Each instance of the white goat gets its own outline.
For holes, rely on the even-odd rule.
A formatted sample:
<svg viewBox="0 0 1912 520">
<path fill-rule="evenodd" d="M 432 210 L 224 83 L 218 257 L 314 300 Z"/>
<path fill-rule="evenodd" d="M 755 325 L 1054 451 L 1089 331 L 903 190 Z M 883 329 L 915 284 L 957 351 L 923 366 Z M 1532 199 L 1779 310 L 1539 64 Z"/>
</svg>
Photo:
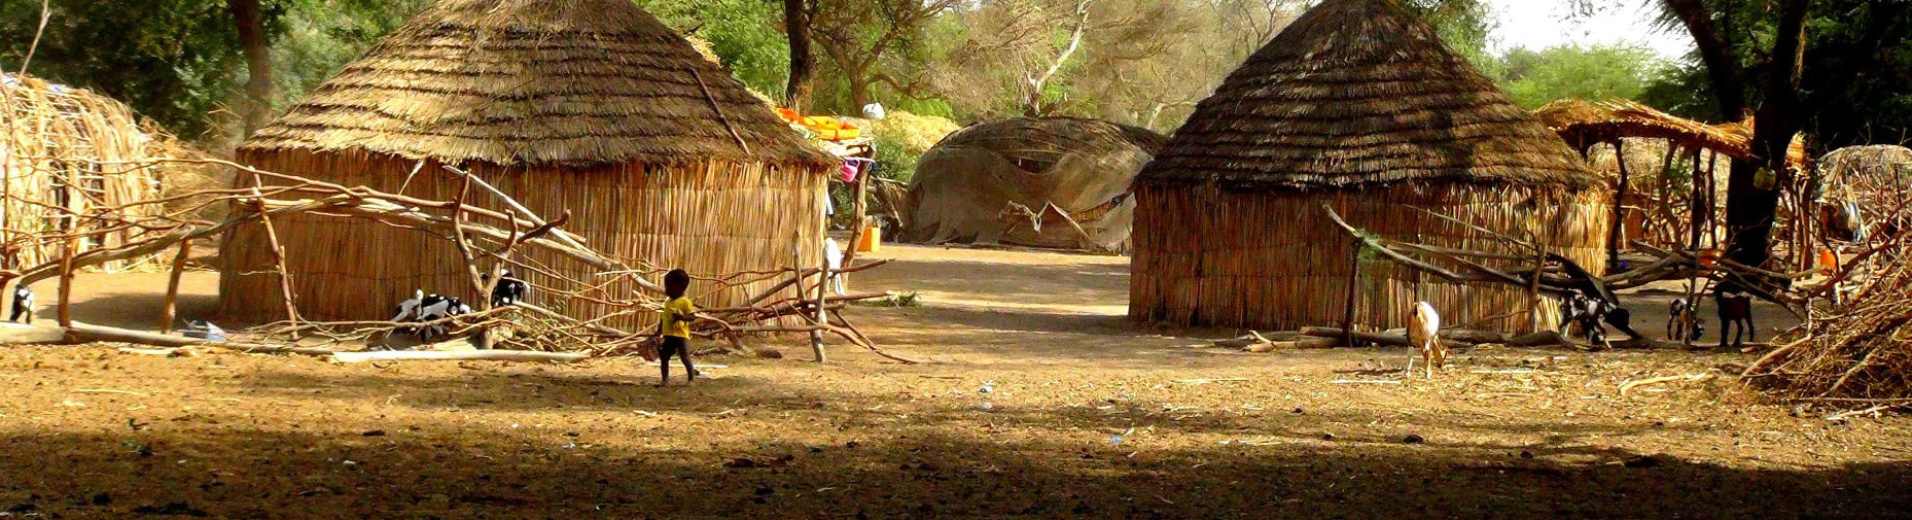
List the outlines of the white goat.
<svg viewBox="0 0 1912 520">
<path fill-rule="evenodd" d="M 1411 346 L 1419 350 L 1428 378 L 1432 378 L 1437 367 L 1444 368 L 1447 350 L 1438 337 L 1440 326 L 1440 317 L 1431 305 L 1425 301 L 1414 303 L 1414 310 L 1406 332 Z M 1413 358 L 1410 358 L 1407 364 L 1406 374 L 1412 376 Z"/>
</svg>

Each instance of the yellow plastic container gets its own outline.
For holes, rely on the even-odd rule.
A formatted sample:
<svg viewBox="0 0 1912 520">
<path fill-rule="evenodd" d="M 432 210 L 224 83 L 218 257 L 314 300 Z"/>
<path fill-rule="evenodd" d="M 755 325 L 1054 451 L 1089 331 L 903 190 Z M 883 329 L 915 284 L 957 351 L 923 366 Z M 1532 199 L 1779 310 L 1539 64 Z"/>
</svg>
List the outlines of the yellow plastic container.
<svg viewBox="0 0 1912 520">
<path fill-rule="evenodd" d="M 882 240 L 881 235 L 882 232 L 880 227 L 873 225 L 865 227 L 856 245 L 856 251 L 874 253 L 879 251 Z"/>
</svg>

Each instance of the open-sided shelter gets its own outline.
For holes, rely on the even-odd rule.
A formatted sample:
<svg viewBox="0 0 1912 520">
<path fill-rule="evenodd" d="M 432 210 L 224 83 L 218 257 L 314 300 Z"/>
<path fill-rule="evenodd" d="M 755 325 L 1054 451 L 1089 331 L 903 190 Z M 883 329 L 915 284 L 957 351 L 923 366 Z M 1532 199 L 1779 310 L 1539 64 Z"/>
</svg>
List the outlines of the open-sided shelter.
<svg viewBox="0 0 1912 520">
<path fill-rule="evenodd" d="M 1135 175 L 1164 144 L 1165 138 L 1149 130 L 1093 119 L 1052 117 L 1048 118 L 1012 118 L 973 125 L 948 136 L 922 156 L 912 180 L 908 199 L 907 228 L 899 238 L 904 241 L 942 244 L 953 242 L 1110 251 L 1127 251 L 1134 205 L 1129 187 Z"/>
<path fill-rule="evenodd" d="M 1354 226 L 1389 238 L 1454 248 L 1513 254 L 1478 233 L 1419 211 L 1421 207 L 1538 243 L 1602 273 L 1609 194 L 1571 149 L 1438 38 L 1436 32 L 1395 0 L 1327 0 L 1303 15 L 1232 74 L 1196 111 L 1138 178 L 1130 311 L 1133 318 L 1201 325 L 1291 329 L 1304 325 L 1341 325 L 1353 292 L 1356 324 L 1374 329 L 1405 326 L 1415 301 L 1429 301 L 1443 316 L 1444 325 L 1525 329 L 1532 298 L 1520 287 L 1448 283 L 1378 259 L 1362 262 L 1359 277 L 1352 276 L 1357 241 L 1330 221 L 1323 206 L 1332 207 Z M 1554 322 L 1556 305 L 1541 305 L 1543 322 Z"/>
<path fill-rule="evenodd" d="M 833 160 L 805 142 L 724 70 L 700 56 L 686 40 L 628 0 L 443 0 L 397 30 L 239 148 L 238 161 L 258 168 L 437 200 L 456 199 L 462 183 L 440 165 L 461 165 L 547 219 L 572 211 L 565 229 L 583 236 L 588 246 L 631 262 L 708 274 L 787 269 L 797 260 L 815 266 L 821 253 L 824 182 Z M 459 295 L 467 284 L 461 257 L 450 242 L 365 221 L 299 214 L 276 222 L 301 312 L 311 319 L 382 319 L 415 289 Z M 274 316 L 281 297 L 261 227 L 253 226 L 227 236 L 221 305 L 229 318 L 257 321 Z M 769 281 L 704 295 L 699 304 L 723 307 Z M 561 260 L 527 253 L 528 258 L 583 280 L 593 270 Z M 615 311 L 591 303 L 539 301 L 534 291 L 533 302 L 599 316 Z M 472 203 L 504 210 L 490 195 L 473 194 Z M 519 270 L 535 288 L 547 278 Z M 626 316 L 611 323 L 631 324 L 644 318 Z"/>
</svg>

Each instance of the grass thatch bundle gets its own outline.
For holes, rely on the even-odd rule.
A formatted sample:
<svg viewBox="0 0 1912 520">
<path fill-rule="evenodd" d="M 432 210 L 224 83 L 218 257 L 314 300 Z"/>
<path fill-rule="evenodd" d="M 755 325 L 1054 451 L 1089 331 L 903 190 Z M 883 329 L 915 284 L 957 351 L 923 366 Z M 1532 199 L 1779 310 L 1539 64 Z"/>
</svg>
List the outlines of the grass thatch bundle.
<svg viewBox="0 0 1912 520">
<path fill-rule="evenodd" d="M 1369 262 L 1356 277 L 1350 261 L 1360 245 L 1329 221 L 1322 206 L 1328 204 L 1355 226 L 1393 238 L 1457 249 L 1493 250 L 1493 240 L 1406 207 L 1421 207 L 1534 241 L 1598 271 L 1603 272 L 1609 193 L 1568 146 L 1441 40 L 1434 30 L 1396 0 L 1327 0 L 1299 18 L 1226 80 L 1196 111 L 1138 178 L 1131 317 L 1191 324 L 1289 329 L 1309 325 L 1340 325 L 1351 307 L 1356 324 L 1373 329 L 1405 326 L 1413 302 L 1433 302 L 1447 323 L 1493 328 L 1525 328 L 1530 319 L 1521 312 L 1536 307 L 1543 321 L 1553 321 L 1553 308 L 1518 287 L 1444 283 L 1386 263 Z"/>
<path fill-rule="evenodd" d="M 89 91 L 58 85 L 25 75 L 0 74 L 0 188 L 6 198 L 0 208 L 0 233 L 4 233 L 4 246 L 0 246 L 0 268 L 14 269 L 60 257 L 63 245 L 59 235 L 80 234 L 75 253 L 129 243 L 139 235 L 136 229 L 110 229 L 115 220 L 84 218 L 110 212 L 131 221 L 165 214 L 169 207 L 158 205 L 125 206 L 131 202 L 158 199 L 162 193 L 211 185 L 211 168 L 159 162 L 171 159 L 195 159 L 203 156 L 137 116 L 124 104 Z M 108 270 L 124 269 L 145 259 L 132 259 L 104 264 Z"/>
</svg>

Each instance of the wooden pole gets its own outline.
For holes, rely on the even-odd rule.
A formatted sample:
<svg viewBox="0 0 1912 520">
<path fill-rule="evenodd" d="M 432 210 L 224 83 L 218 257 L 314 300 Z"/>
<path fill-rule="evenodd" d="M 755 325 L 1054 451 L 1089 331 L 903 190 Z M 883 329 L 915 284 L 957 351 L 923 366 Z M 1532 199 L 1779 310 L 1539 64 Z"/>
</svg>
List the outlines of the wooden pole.
<svg viewBox="0 0 1912 520">
<path fill-rule="evenodd" d="M 292 330 L 296 330 L 298 319 L 297 309 L 294 298 L 295 294 L 289 272 L 286 266 L 285 253 L 269 215 L 263 196 L 259 188 L 263 180 L 255 173 L 252 193 L 261 224 L 266 232 L 269 247 L 277 269 L 288 323 Z"/>
<path fill-rule="evenodd" d="M 866 225 L 869 178 L 874 175 L 874 165 L 864 167 L 865 171 L 860 171 L 853 189 L 854 202 L 853 207 L 853 227 L 848 248 L 840 265 L 847 267 L 851 265 L 856 256 Z"/>
<path fill-rule="evenodd" d="M 823 341 L 823 332 L 820 328 L 828 325 L 825 306 L 825 300 L 831 272 L 828 266 L 827 254 L 819 248 L 819 275 L 817 279 L 814 322 L 820 329 L 811 331 L 811 344 L 816 363 L 828 362 Z M 820 242 L 828 237 L 828 215 L 819 208 L 817 220 L 819 232 L 817 239 Z M 828 203 L 828 185 L 826 180 L 822 194 L 824 202 Z M 798 255 L 800 260 L 801 243 L 798 245 Z M 801 268 L 797 271 L 801 277 Z"/>
<path fill-rule="evenodd" d="M 77 193 L 74 186 L 77 177 L 69 166 L 65 172 L 62 190 L 65 195 L 65 230 L 66 236 L 63 242 L 58 302 L 57 319 L 61 327 L 71 329 L 73 324 L 70 306 L 71 295 L 74 273 L 73 263 L 78 233 L 78 216 L 75 212 Z"/>
<path fill-rule="evenodd" d="M 1350 347 L 1355 346 L 1354 322 L 1356 314 L 1356 307 L 1358 300 L 1358 289 L 1361 270 L 1360 256 L 1363 247 L 1363 243 L 1358 237 L 1351 248 L 1350 263 L 1350 273 L 1347 285 L 1344 319 L 1342 325 L 1344 345 Z"/>
<path fill-rule="evenodd" d="M 1630 175 L 1624 155 L 1623 139 L 1616 139 L 1613 144 L 1616 155 L 1616 162 L 1620 176 L 1613 203 L 1612 218 L 1608 240 L 1608 263 L 1610 267 L 1619 265 L 1619 258 L 1625 222 L 1624 201 L 1629 191 Z"/>
<path fill-rule="evenodd" d="M 172 262 L 167 291 L 164 301 L 162 320 L 158 330 L 163 334 L 170 334 L 177 319 L 176 304 L 183 273 L 190 256 L 192 240 L 183 240 L 180 244 L 179 250 Z"/>
</svg>

